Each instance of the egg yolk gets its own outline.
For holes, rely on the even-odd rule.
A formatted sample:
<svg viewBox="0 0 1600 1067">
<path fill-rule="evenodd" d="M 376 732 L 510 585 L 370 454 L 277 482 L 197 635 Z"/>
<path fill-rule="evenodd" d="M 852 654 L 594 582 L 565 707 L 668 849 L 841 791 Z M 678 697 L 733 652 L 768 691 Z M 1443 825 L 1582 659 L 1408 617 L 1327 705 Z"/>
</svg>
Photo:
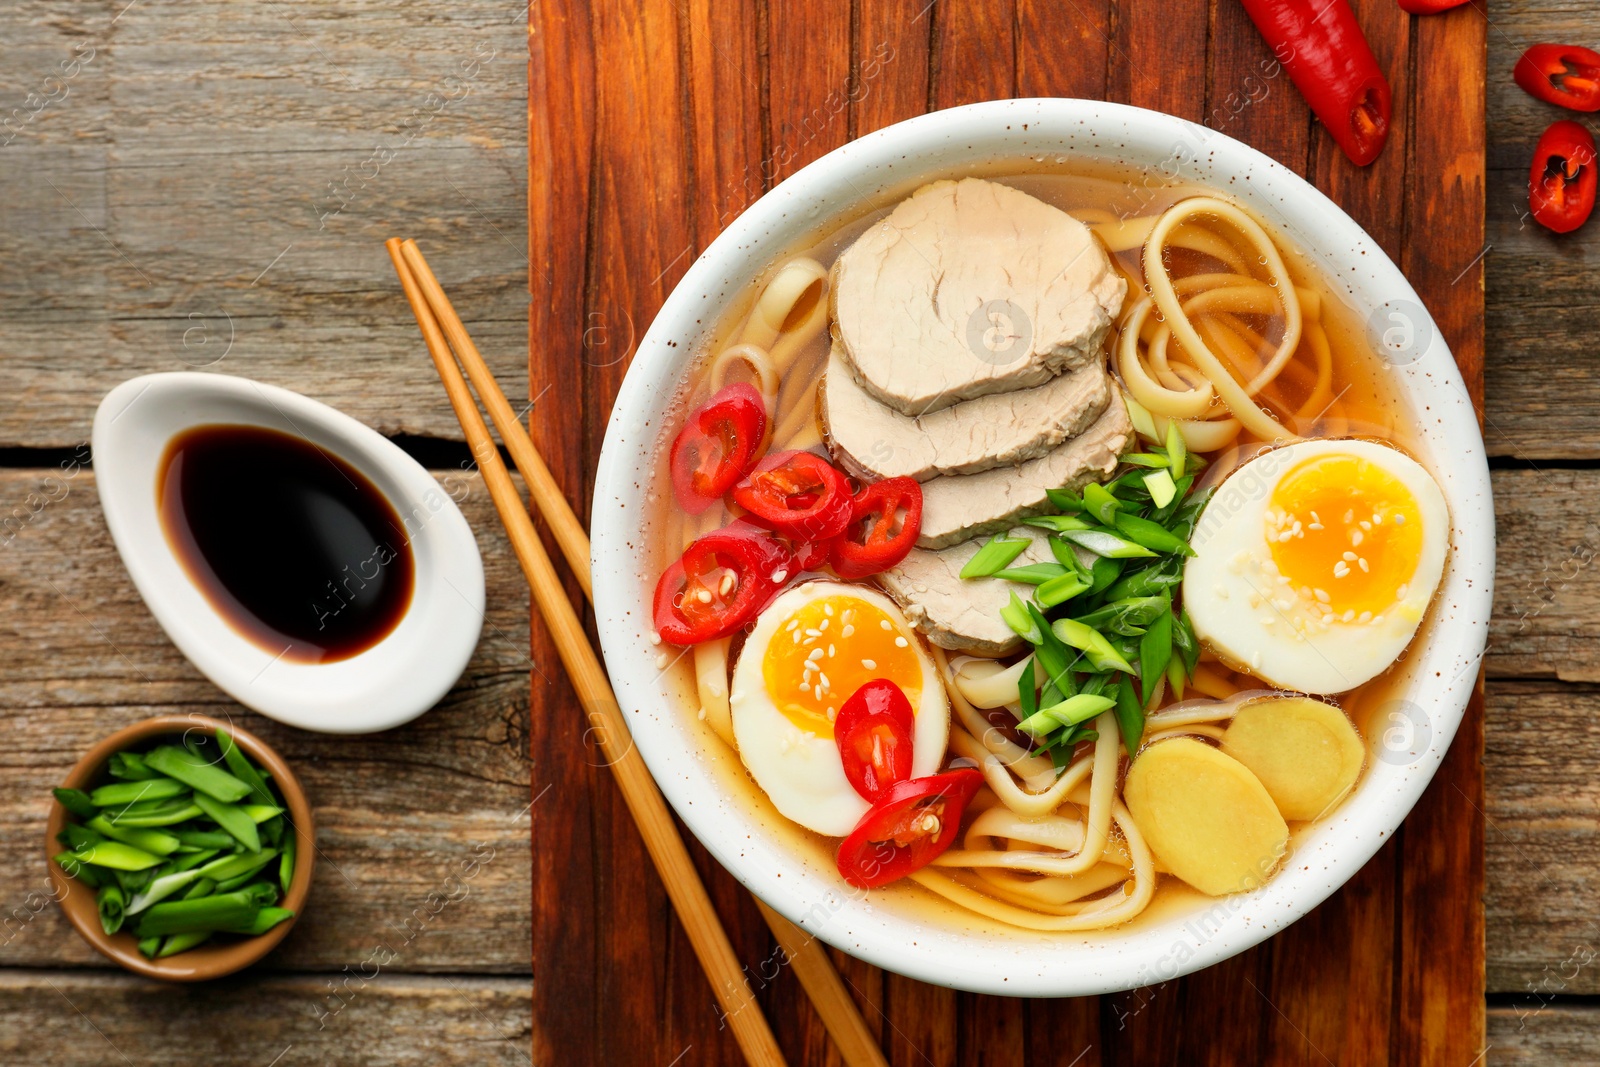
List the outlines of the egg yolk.
<svg viewBox="0 0 1600 1067">
<path fill-rule="evenodd" d="M 831 739 L 838 709 L 860 686 L 873 679 L 890 679 L 902 689 L 913 709 L 918 708 L 922 677 L 921 663 L 911 641 L 898 624 L 876 605 L 845 595 L 835 595 L 812 600 L 791 614 L 769 641 L 763 661 L 764 684 L 771 701 L 797 728 Z"/>
<path fill-rule="evenodd" d="M 1412 493 L 1394 474 L 1376 463 L 1351 455 L 1331 455 L 1308 460 L 1287 473 L 1274 488 L 1266 515 L 1265 535 L 1278 570 L 1298 590 L 1309 593 L 1335 620 L 1367 622 L 1403 599 L 1420 558 L 1423 532 L 1420 510 Z"/>
</svg>

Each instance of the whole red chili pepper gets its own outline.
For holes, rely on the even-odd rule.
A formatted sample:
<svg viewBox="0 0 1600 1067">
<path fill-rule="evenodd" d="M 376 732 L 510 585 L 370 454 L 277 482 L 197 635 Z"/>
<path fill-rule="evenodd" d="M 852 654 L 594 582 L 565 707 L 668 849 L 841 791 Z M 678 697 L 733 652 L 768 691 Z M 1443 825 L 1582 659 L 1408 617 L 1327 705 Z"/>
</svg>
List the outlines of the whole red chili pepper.
<svg viewBox="0 0 1600 1067">
<path fill-rule="evenodd" d="M 1525 51 L 1514 67 L 1514 78 L 1517 84 L 1534 97 L 1546 102 L 1578 111 L 1589 112 L 1600 110 L 1600 54 L 1583 46 L 1552 44 L 1537 44 Z"/>
<path fill-rule="evenodd" d="M 1530 206 L 1535 220 L 1556 233 L 1567 233 L 1580 227 L 1589 218 L 1595 203 L 1597 182 L 1595 141 L 1587 129 L 1575 121 L 1562 120 L 1550 125 L 1538 142 L 1530 174 Z"/>
<path fill-rule="evenodd" d="M 1465 4 L 1468 0 L 1398 0 L 1398 6 L 1409 13 L 1423 15 L 1439 13 Z"/>
<path fill-rule="evenodd" d="M 1243 6 L 1318 118 L 1322 121 L 1346 155 L 1358 165 L 1369 165 L 1380 153 L 1387 138 L 1391 115 L 1392 92 L 1346 0 L 1241 0 Z"/>
</svg>

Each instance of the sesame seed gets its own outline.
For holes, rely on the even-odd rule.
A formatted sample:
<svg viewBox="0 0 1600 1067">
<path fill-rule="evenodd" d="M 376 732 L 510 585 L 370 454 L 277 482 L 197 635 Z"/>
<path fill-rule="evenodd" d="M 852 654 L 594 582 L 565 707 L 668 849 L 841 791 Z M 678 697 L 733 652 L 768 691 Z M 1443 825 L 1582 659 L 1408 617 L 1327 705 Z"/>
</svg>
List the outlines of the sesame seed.
<svg viewBox="0 0 1600 1067">
<path fill-rule="evenodd" d="M 1398 514 L 1394 516 L 1393 521 L 1395 525 L 1403 525 L 1406 520 L 1404 514 Z"/>
<path fill-rule="evenodd" d="M 824 654 L 822 648 L 815 648 L 808 654 L 808 660 L 816 660 L 821 658 Z"/>
<path fill-rule="evenodd" d="M 1364 558 L 1358 558 L 1358 565 L 1363 573 L 1370 573 L 1368 561 Z"/>
<path fill-rule="evenodd" d="M 900 648 L 905 648 L 910 644 L 904 636 L 897 636 L 895 639 L 895 645 Z"/>
<path fill-rule="evenodd" d="M 1371 620 L 1371 624 L 1376 625 L 1383 623 L 1383 617 L 1380 613 L 1380 615 L 1375 615 Z"/>
<path fill-rule="evenodd" d="M 827 649 L 827 654 L 829 658 L 834 657 L 835 653 L 835 646 L 830 643 Z"/>
<path fill-rule="evenodd" d="M 1354 562 L 1359 558 L 1353 551 L 1345 551 L 1342 555 L 1342 559 L 1347 562 Z"/>
<path fill-rule="evenodd" d="M 826 717 L 831 722 L 835 721 L 837 714 L 836 708 L 830 706 L 826 708 Z"/>
<path fill-rule="evenodd" d="M 706 721 L 708 717 L 707 709 L 703 706 L 698 709 L 697 718 L 701 721 Z"/>
<path fill-rule="evenodd" d="M 1364 531 L 1370 531 L 1372 527 L 1372 523 L 1363 519 L 1359 524 L 1360 528 Z"/>
<path fill-rule="evenodd" d="M 819 671 L 818 690 L 819 696 L 822 689 L 830 688 L 831 684 L 825 672 Z"/>
<path fill-rule="evenodd" d="M 818 626 L 818 631 L 823 631 L 827 630 L 830 624 L 830 619 L 824 619 Z"/>
<path fill-rule="evenodd" d="M 824 603 L 824 610 L 826 616 L 831 617 L 834 615 L 834 611 L 831 605 Z"/>
<path fill-rule="evenodd" d="M 735 580 L 732 573 L 726 573 L 723 577 L 719 585 L 719 592 L 721 596 L 726 597 L 732 592 L 735 586 Z"/>
<path fill-rule="evenodd" d="M 847 624 L 842 628 L 841 637 L 847 639 L 853 635 L 855 631 L 855 626 Z"/>
<path fill-rule="evenodd" d="M 653 645 L 659 645 L 662 643 L 662 639 L 658 631 L 653 630 L 650 635 L 650 643 Z"/>
<path fill-rule="evenodd" d="M 702 588 L 697 592 L 696 596 L 699 601 L 704 604 L 710 604 L 714 600 L 710 591 Z"/>
<path fill-rule="evenodd" d="M 1312 522 L 1308 528 L 1313 531 L 1321 531 L 1325 529 L 1324 525 L 1319 522 Z"/>
<path fill-rule="evenodd" d="M 868 659 L 864 659 L 861 661 L 864 669 L 871 671 L 876 670 L 877 666 L 874 660 Z"/>
<path fill-rule="evenodd" d="M 1346 576 L 1350 573 L 1350 568 L 1347 563 L 1341 560 L 1334 565 L 1333 573 L 1336 578 L 1342 578 Z"/>
<path fill-rule="evenodd" d="M 1353 523 L 1354 519 L 1354 513 L 1352 508 L 1346 512 L 1343 518 L 1343 524 L 1347 526 Z"/>
<path fill-rule="evenodd" d="M 656 664 L 658 668 L 664 670 L 670 664 L 671 660 L 667 653 L 663 652 L 657 656 Z"/>
<path fill-rule="evenodd" d="M 1350 536 L 1351 545 L 1358 546 L 1364 541 L 1364 534 L 1359 530 L 1352 530 Z"/>
<path fill-rule="evenodd" d="M 1357 621 L 1364 624 L 1369 623 L 1372 619 L 1372 613 L 1369 611 L 1363 611 L 1358 617 Z"/>
<path fill-rule="evenodd" d="M 808 638 L 816 638 L 820 637 L 820 630 L 813 628 L 808 628 L 804 631 L 804 635 Z"/>
<path fill-rule="evenodd" d="M 801 642 L 802 636 L 798 631 L 792 634 L 793 642 L 798 645 Z"/>
<path fill-rule="evenodd" d="M 1342 622 L 1349 623 L 1355 620 L 1355 613 L 1353 609 L 1347 609 L 1342 616 Z"/>
<path fill-rule="evenodd" d="M 798 628 L 799 624 L 799 619 L 792 619 L 785 628 L 786 631 L 792 631 Z"/>
<path fill-rule="evenodd" d="M 1409 584 L 1401 584 L 1396 591 L 1396 599 L 1402 599 L 1408 595 L 1409 588 Z"/>
<path fill-rule="evenodd" d="M 1327 604 L 1331 602 L 1331 597 L 1329 593 L 1319 588 L 1314 588 L 1313 593 L 1316 600 L 1323 604 Z"/>
<path fill-rule="evenodd" d="M 788 576 L 788 570 L 777 570 L 772 573 L 771 580 L 776 584 L 780 584 L 786 580 Z"/>
<path fill-rule="evenodd" d="M 1383 521 L 1382 515 L 1378 512 L 1374 512 L 1371 521 L 1373 525 L 1381 525 Z"/>
<path fill-rule="evenodd" d="M 892 630 L 892 624 L 887 620 L 880 620 L 880 627 L 886 631 Z"/>
<path fill-rule="evenodd" d="M 1316 510 L 1312 510 L 1310 513 L 1312 520 L 1316 522 L 1321 522 L 1319 514 Z"/>
</svg>

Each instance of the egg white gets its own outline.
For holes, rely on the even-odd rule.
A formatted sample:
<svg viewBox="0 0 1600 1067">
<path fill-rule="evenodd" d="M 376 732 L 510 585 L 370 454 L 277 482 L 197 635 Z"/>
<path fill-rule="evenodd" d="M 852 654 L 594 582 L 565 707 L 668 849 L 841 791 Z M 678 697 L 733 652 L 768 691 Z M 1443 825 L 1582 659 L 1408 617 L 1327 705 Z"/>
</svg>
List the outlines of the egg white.
<svg viewBox="0 0 1600 1067">
<path fill-rule="evenodd" d="M 950 714 L 948 700 L 936 668 L 917 635 L 893 601 L 872 589 L 829 581 L 811 581 L 784 591 L 761 615 L 739 654 L 730 685 L 730 704 L 736 747 L 745 766 L 782 815 L 818 833 L 839 838 L 848 834 L 871 806 L 849 784 L 835 739 L 803 730 L 778 709 L 766 690 L 763 663 L 771 641 L 791 639 L 783 628 L 794 612 L 815 599 L 847 595 L 880 609 L 909 644 L 921 669 L 920 694 L 914 711 L 912 777 L 921 777 L 938 772 L 947 750 Z M 842 646 L 849 639 L 834 638 Z M 841 702 L 851 694 L 840 694 Z"/>
<path fill-rule="evenodd" d="M 1449 517 L 1444 498 L 1434 479 L 1417 462 L 1390 446 L 1359 440 L 1305 441 L 1266 452 L 1244 463 L 1224 481 L 1203 512 L 1190 543 L 1197 553 L 1186 562 L 1182 588 L 1183 603 L 1197 635 L 1226 660 L 1276 687 L 1311 694 L 1336 694 L 1355 688 L 1386 670 L 1409 645 L 1439 584 L 1449 543 Z M 1315 600 L 1290 588 L 1278 571 L 1265 536 L 1267 511 L 1280 480 L 1307 460 L 1336 455 L 1350 455 L 1378 465 L 1406 487 L 1416 500 L 1424 530 L 1416 569 L 1401 598 L 1367 622 L 1323 618 Z"/>
</svg>

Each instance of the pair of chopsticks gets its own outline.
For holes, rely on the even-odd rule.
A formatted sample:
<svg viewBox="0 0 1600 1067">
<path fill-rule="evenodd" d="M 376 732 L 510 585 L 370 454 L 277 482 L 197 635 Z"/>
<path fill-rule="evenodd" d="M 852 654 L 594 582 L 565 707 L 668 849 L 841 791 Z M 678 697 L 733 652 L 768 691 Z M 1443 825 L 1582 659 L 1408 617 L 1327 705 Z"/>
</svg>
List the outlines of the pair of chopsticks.
<svg viewBox="0 0 1600 1067">
<path fill-rule="evenodd" d="M 783 1058 L 662 797 L 634 745 L 611 687 L 503 462 L 463 375 L 462 368 L 486 407 L 585 596 L 591 599 L 590 541 L 414 241 L 393 238 L 385 243 L 427 346 L 559 654 L 665 887 L 746 1061 L 756 1065 L 783 1065 Z M 819 942 L 757 900 L 760 910 L 849 1067 L 884 1067 L 887 1063 Z"/>
</svg>

